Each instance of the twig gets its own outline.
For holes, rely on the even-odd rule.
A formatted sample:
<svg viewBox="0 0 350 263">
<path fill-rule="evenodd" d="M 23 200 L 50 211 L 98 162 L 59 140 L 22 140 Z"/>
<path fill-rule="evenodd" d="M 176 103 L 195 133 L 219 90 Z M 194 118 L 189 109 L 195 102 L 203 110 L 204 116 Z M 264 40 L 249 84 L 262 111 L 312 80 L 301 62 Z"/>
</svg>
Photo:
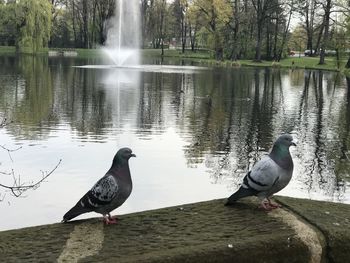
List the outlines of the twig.
<svg viewBox="0 0 350 263">
<path fill-rule="evenodd" d="M 0 184 L 0 187 L 2 187 L 6 189 L 9 189 L 15 197 L 18 197 L 24 193 L 22 192 L 24 192 L 30 189 L 35 189 L 47 178 L 57 169 L 60 164 L 62 160 L 63 159 L 60 159 L 56 166 L 49 172 L 45 172 L 41 171 L 43 176 L 42 179 L 41 179 L 35 183 L 26 184 L 22 184 L 22 186 L 20 182 L 20 177 L 18 177 L 18 180 L 16 179 L 13 171 L 12 170 L 12 174 L 14 178 L 14 184 L 13 186 L 3 185 L 5 184 Z"/>
<path fill-rule="evenodd" d="M 15 149 L 9 149 L 2 145 L 0 145 L 0 149 L 1 148 L 7 151 L 10 159 L 13 163 L 12 155 L 11 157 L 11 152 L 14 152 L 22 148 L 22 146 L 19 147 Z"/>
<path fill-rule="evenodd" d="M 0 174 L 7 175 L 11 175 L 13 173 L 0 171 Z"/>
<path fill-rule="evenodd" d="M 0 123 L 0 128 L 1 128 L 7 125 L 7 119 L 5 118 L 3 118 Z"/>
</svg>

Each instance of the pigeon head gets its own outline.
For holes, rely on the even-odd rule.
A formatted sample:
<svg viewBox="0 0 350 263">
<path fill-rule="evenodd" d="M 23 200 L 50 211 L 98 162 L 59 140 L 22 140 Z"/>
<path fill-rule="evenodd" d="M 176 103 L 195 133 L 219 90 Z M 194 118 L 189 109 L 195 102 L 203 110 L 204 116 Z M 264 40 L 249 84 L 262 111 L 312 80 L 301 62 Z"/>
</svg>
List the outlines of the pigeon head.
<svg viewBox="0 0 350 263">
<path fill-rule="evenodd" d="M 277 144 L 281 146 L 284 146 L 289 148 L 291 146 L 296 146 L 295 142 L 293 141 L 293 137 L 289 134 L 284 134 L 282 135 L 276 140 L 275 145 Z"/>
<path fill-rule="evenodd" d="M 127 164 L 129 159 L 132 157 L 136 157 L 136 155 L 131 152 L 133 151 L 129 148 L 122 148 L 118 150 L 118 151 L 114 157 L 112 166 L 121 166 Z"/>
<path fill-rule="evenodd" d="M 296 146 L 292 136 L 288 134 L 283 134 L 276 140 L 273 146 L 272 150 L 269 155 L 278 165 L 287 170 L 292 170 L 293 168 L 293 162 L 289 151 L 289 147 L 292 146 Z"/>
</svg>

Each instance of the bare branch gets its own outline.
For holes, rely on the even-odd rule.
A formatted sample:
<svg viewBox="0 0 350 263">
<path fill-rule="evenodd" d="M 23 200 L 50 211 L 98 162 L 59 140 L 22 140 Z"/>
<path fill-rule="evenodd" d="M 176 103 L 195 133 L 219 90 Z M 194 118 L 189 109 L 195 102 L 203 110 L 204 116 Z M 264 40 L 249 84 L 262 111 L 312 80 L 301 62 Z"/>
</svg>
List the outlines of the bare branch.
<svg viewBox="0 0 350 263">
<path fill-rule="evenodd" d="M 0 145 L 0 149 L 1 148 L 7 151 L 10 159 L 13 163 L 12 155 L 11 157 L 11 152 L 14 152 L 22 148 L 22 146 L 19 147 L 15 149 L 9 149 L 2 145 Z"/>
<path fill-rule="evenodd" d="M 0 174 L 7 175 L 11 175 L 13 173 L 8 172 L 0 171 Z"/>
<path fill-rule="evenodd" d="M 6 126 L 12 122 L 8 122 L 7 118 L 5 117 L 1 120 L 0 124 L 0 128 L 2 128 Z"/>
<path fill-rule="evenodd" d="M 7 119 L 5 118 L 4 117 L 0 123 L 0 128 L 4 127 L 6 124 Z"/>
<path fill-rule="evenodd" d="M 22 184 L 20 180 L 20 176 L 19 175 L 17 179 L 12 169 L 12 174 L 14 179 L 14 183 L 13 186 L 5 185 L 0 183 L 0 187 L 10 190 L 15 197 L 19 197 L 20 196 L 26 191 L 30 189 L 37 189 L 43 181 L 47 178 L 57 169 L 60 164 L 62 160 L 63 159 L 60 159 L 56 166 L 50 171 L 48 172 L 41 171 L 42 174 L 42 178 L 38 181 L 37 182 L 25 183 Z M 1 202 L 4 198 L 4 194 L 3 196 L 0 200 Z"/>
</svg>

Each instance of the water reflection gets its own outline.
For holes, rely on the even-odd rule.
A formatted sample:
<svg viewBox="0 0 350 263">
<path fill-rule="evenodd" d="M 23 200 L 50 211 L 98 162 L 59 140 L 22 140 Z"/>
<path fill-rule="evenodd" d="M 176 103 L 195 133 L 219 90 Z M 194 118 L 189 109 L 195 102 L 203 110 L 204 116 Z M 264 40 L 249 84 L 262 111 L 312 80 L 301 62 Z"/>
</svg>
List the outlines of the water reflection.
<svg viewBox="0 0 350 263">
<path fill-rule="evenodd" d="M 127 145 L 138 149 L 137 155 L 151 161 L 146 164 L 140 160 L 140 170 L 147 172 L 140 180 L 140 187 L 145 190 L 138 192 L 130 206 L 135 207 L 127 212 L 185 202 L 196 201 L 195 197 L 177 196 L 180 186 L 187 184 L 179 179 L 184 176 L 193 183 L 203 186 L 193 191 L 199 200 L 226 196 L 237 187 L 244 175 L 259 158 L 268 152 L 274 140 L 280 133 L 291 132 L 298 140 L 298 147 L 292 151 L 295 162 L 295 171 L 291 184 L 281 193 L 286 195 L 336 201 L 350 202 L 350 159 L 350 81 L 337 73 L 303 70 L 255 69 L 230 69 L 214 68 L 208 71 L 170 73 L 133 71 L 125 69 L 78 68 L 72 67 L 87 64 L 102 64 L 96 60 L 34 58 L 30 57 L 1 57 L 0 80 L 0 114 L 13 121 L 11 125 L 6 126 L 0 135 L 1 139 L 14 144 L 19 143 L 46 144 L 61 155 L 56 158 L 71 158 L 76 146 L 85 147 L 85 157 L 74 156 L 76 163 L 83 163 L 92 171 L 96 164 L 85 160 L 96 155 L 97 143 L 107 145 L 103 150 L 103 156 L 108 148 Z M 172 203 L 158 197 L 164 189 L 173 194 Z M 158 171 L 169 171 L 172 177 L 154 172 L 152 166 L 157 166 Z M 176 160 L 185 164 L 184 168 L 171 167 Z M 69 180 L 62 175 L 61 187 L 71 187 L 65 185 Z M 149 202 L 149 206 L 136 199 L 138 195 Z M 68 199 L 62 207 L 62 212 L 71 205 Z M 64 170 L 69 173 L 70 169 L 75 170 L 67 165 Z M 216 190 L 217 184 L 225 187 Z M 174 182 L 174 177 L 178 176 L 179 181 Z M 149 191 L 153 193 L 150 198 Z"/>
</svg>

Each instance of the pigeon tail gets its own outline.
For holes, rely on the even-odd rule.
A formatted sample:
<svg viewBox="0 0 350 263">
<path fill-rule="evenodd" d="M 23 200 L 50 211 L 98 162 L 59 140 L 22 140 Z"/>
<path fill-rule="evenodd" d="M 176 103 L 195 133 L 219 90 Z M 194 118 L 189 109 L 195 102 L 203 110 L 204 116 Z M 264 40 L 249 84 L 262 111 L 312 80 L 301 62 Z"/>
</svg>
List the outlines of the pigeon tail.
<svg viewBox="0 0 350 263">
<path fill-rule="evenodd" d="M 86 209 L 79 205 L 80 201 L 79 203 L 68 211 L 63 217 L 63 218 L 62 222 L 66 222 L 80 215 L 81 214 L 91 211 Z"/>
<path fill-rule="evenodd" d="M 257 191 L 253 189 L 249 188 L 244 188 L 242 185 L 237 191 L 228 198 L 225 204 L 226 206 L 231 205 L 232 205 L 238 200 L 245 197 L 256 195 Z"/>
</svg>

